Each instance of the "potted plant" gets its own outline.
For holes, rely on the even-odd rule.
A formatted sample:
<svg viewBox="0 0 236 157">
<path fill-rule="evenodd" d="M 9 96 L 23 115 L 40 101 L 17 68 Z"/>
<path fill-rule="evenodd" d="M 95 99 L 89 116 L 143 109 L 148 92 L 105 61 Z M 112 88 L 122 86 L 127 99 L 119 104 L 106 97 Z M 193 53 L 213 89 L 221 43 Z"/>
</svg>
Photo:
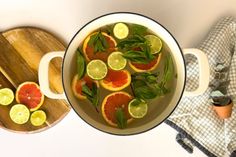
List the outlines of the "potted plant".
<svg viewBox="0 0 236 157">
<path fill-rule="evenodd" d="M 227 96 L 227 88 L 230 82 L 229 77 L 228 79 L 229 73 L 229 67 L 225 67 L 224 64 L 225 63 L 219 63 L 216 65 L 215 72 L 215 79 L 211 85 L 212 89 L 212 91 L 210 95 L 210 97 L 212 101 L 213 108 L 219 117 L 219 118 L 224 119 L 229 118 L 231 115 L 232 111 L 233 103 L 230 97 L 231 96 Z"/>
<path fill-rule="evenodd" d="M 230 97 L 223 94 L 221 91 L 217 90 L 218 91 L 213 91 L 210 96 L 211 96 L 213 107 L 213 108 L 219 117 L 219 118 L 224 119 L 230 118 L 231 116 L 232 111 L 233 103 Z"/>
</svg>

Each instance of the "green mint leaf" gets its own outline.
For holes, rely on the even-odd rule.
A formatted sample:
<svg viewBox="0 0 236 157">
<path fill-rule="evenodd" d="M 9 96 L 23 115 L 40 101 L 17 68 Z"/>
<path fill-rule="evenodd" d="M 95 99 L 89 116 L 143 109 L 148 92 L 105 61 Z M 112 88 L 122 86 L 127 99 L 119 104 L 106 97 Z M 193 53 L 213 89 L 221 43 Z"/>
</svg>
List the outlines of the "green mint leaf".
<svg viewBox="0 0 236 157">
<path fill-rule="evenodd" d="M 127 123 L 127 119 L 125 115 L 124 109 L 122 108 L 117 108 L 117 109 L 115 113 L 116 120 L 118 125 L 118 127 L 122 129 L 126 127 Z"/>
<path fill-rule="evenodd" d="M 98 106 L 99 100 L 99 93 L 96 83 L 93 83 L 92 88 L 93 99 L 92 103 L 96 108 Z"/>
<path fill-rule="evenodd" d="M 139 98 L 144 100 L 153 99 L 157 96 L 157 94 L 155 90 L 155 88 L 147 86 L 144 86 L 140 87 L 134 89 L 135 96 Z"/>
<path fill-rule="evenodd" d="M 76 57 L 77 55 L 77 69 L 78 79 L 81 79 L 84 75 L 86 71 L 86 62 L 84 56 L 82 55 L 82 51 L 79 49 L 78 48 L 76 55 L 77 53 Z"/>
<path fill-rule="evenodd" d="M 86 84 L 82 85 L 82 94 L 86 96 L 87 98 L 92 104 L 95 108 L 98 113 L 97 105 L 98 107 L 99 101 L 99 93 L 96 83 L 93 83 L 92 85 L 92 89 L 89 88 Z"/>
<path fill-rule="evenodd" d="M 82 93 L 86 96 L 93 97 L 93 94 L 89 87 L 85 84 L 83 85 L 82 86 Z"/>
<path fill-rule="evenodd" d="M 145 35 L 146 32 L 147 34 L 147 28 L 143 26 L 135 24 L 133 24 L 132 26 L 131 24 L 131 29 L 133 34 L 144 35 Z"/>
<path fill-rule="evenodd" d="M 162 82 L 165 84 L 171 79 L 173 78 L 174 72 L 173 62 L 171 56 L 167 56 L 166 61 L 165 59 L 164 72 Z"/>
<path fill-rule="evenodd" d="M 91 36 L 89 41 L 88 44 L 89 46 L 94 48 L 94 53 L 100 52 L 104 52 L 108 47 L 109 46 L 104 35 L 103 35 L 101 31 L 99 31 L 99 32 Z"/>
</svg>

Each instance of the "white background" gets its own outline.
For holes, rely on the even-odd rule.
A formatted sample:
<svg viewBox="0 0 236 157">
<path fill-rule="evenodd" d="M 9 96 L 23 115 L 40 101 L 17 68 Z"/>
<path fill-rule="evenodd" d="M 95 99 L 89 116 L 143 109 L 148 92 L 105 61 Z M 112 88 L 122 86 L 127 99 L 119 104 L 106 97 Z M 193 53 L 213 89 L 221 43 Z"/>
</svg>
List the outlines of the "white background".
<svg viewBox="0 0 236 157">
<path fill-rule="evenodd" d="M 103 14 L 116 11 L 131 11 L 141 13 L 155 19 L 165 26 L 177 39 L 181 47 L 196 47 L 206 35 L 212 25 L 221 17 L 228 15 L 236 15 L 236 0 L 168 0 L 164 1 L 152 0 L 62 0 L 0 0 L 0 32 L 18 26 L 37 26 L 52 32 L 68 43 L 77 30 L 87 22 L 96 17 Z M 53 156 L 60 157 L 128 157 L 132 156 L 139 157 L 203 157 L 206 156 L 195 147 L 193 155 L 189 154 L 176 143 L 175 138 L 177 132 L 165 124 L 163 124 L 148 132 L 139 135 L 124 137 L 109 135 L 96 130 L 85 123 L 72 110 L 59 124 L 48 130 L 40 133 L 27 135 L 13 133 L 0 129 L 0 157 L 32 157 L 51 157 Z"/>
</svg>

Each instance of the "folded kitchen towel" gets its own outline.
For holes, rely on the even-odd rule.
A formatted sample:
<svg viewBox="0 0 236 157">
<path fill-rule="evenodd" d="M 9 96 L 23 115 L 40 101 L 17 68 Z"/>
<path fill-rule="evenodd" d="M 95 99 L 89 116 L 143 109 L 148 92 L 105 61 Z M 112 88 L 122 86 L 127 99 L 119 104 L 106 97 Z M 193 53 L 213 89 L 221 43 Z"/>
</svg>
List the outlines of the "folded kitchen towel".
<svg viewBox="0 0 236 157">
<path fill-rule="evenodd" d="M 183 97 L 176 109 L 168 119 L 166 123 L 176 129 L 179 133 L 176 139 L 188 152 L 192 152 L 192 145 L 195 145 L 207 155 L 211 157 L 223 157 L 226 153 L 227 156 L 236 157 L 236 105 L 236 47 L 235 49 L 236 41 L 236 20 L 232 17 L 227 17 L 220 20 L 212 29 L 205 40 L 202 42 L 198 48 L 204 52 L 208 56 L 210 68 L 210 85 L 203 95 L 192 97 Z M 212 108 L 210 97 L 210 94 L 213 90 L 212 84 L 216 84 L 219 79 L 216 79 L 216 67 L 220 64 L 227 68 L 221 79 L 229 80 L 226 90 L 228 95 L 230 96 L 234 104 L 231 118 L 224 120 L 220 120 Z M 199 73 L 197 61 L 193 56 L 186 56 L 187 75 L 186 90 L 190 91 L 196 89 L 198 86 L 198 73 Z"/>
</svg>

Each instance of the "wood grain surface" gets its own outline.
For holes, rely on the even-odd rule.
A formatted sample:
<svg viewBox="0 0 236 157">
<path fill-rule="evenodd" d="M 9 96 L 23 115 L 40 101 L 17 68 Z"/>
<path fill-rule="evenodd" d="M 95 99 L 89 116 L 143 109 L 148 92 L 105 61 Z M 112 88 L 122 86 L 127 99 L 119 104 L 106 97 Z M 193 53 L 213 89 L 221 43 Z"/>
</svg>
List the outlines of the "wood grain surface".
<svg viewBox="0 0 236 157">
<path fill-rule="evenodd" d="M 18 86 L 22 83 L 28 81 L 32 81 L 38 83 L 38 68 L 40 60 L 44 54 L 53 51 L 61 51 L 65 50 L 65 45 L 58 39 L 49 33 L 43 30 L 38 28 L 26 27 L 22 27 L 9 30 L 5 32 L 0 33 L 0 88 L 11 88 L 15 92 Z M 55 100 L 45 97 L 45 100 L 43 104 L 40 108 L 46 112 L 47 116 L 47 120 L 45 124 L 39 127 L 35 127 L 29 122 L 22 125 L 16 124 L 10 119 L 9 114 L 10 108 L 16 103 L 15 99 L 13 103 L 8 106 L 0 106 L 0 127 L 8 130 L 23 133 L 33 133 L 37 132 L 42 131 L 54 125 L 62 119 L 70 111 L 70 107 L 65 100 Z M 50 86 L 51 90 L 57 93 L 61 93 L 63 90 L 61 78 L 61 70 L 62 58 L 54 58 L 50 64 L 49 69 L 49 74 Z"/>
</svg>

